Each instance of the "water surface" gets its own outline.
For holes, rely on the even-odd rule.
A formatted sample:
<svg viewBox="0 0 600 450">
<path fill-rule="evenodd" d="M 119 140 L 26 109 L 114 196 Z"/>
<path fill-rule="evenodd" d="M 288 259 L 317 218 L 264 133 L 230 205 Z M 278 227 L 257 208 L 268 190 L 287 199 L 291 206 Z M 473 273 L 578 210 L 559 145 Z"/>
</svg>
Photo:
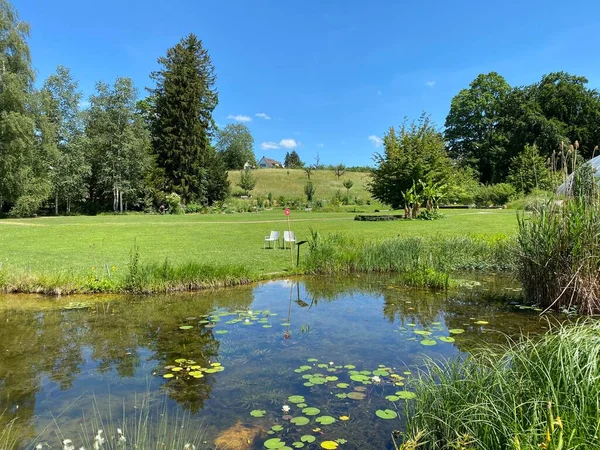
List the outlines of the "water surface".
<svg viewBox="0 0 600 450">
<path fill-rule="evenodd" d="M 43 441 L 57 449 L 61 438 L 70 437 L 79 449 L 82 420 L 99 413 L 105 422 L 119 422 L 124 417 L 135 417 L 143 400 L 151 405 L 163 405 L 176 424 L 185 415 L 188 429 L 200 430 L 207 449 L 218 435 L 239 422 L 265 430 L 254 446 L 261 449 L 267 439 L 278 438 L 289 447 L 303 436 L 314 435 L 315 443 L 305 443 L 305 448 L 318 448 L 321 442 L 338 440 L 342 449 L 391 449 L 390 432 L 401 429 L 410 400 L 393 398 L 397 392 L 411 391 L 409 380 L 417 374 L 425 358 L 438 359 L 464 355 L 477 348 L 527 333 L 538 334 L 547 327 L 536 311 L 518 306 L 519 291 L 511 284 L 490 277 L 477 287 L 445 293 L 426 292 L 397 286 L 393 277 L 358 276 L 354 277 L 273 281 L 255 286 L 176 296 L 43 299 L 13 296 L 0 299 L 0 412 L 0 429 L 15 418 L 11 434 L 20 438 L 20 447 Z M 376 414 L 389 409 L 399 417 L 385 420 Z M 135 444 L 130 437 L 126 446 Z"/>
</svg>

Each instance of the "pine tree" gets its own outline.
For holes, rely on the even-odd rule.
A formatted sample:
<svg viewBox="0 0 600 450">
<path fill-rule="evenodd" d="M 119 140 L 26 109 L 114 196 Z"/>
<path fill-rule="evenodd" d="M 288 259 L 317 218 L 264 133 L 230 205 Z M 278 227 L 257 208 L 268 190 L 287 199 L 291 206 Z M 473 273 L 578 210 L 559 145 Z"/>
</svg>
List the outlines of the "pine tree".
<svg viewBox="0 0 600 450">
<path fill-rule="evenodd" d="M 184 202 L 196 201 L 211 203 L 224 198 L 229 188 L 225 166 L 209 143 L 215 128 L 212 113 L 218 102 L 218 94 L 215 87 L 216 78 L 209 54 L 200 41 L 193 33 L 168 50 L 166 56 L 157 59 L 162 68 L 151 76 L 156 83 L 156 88 L 151 90 L 154 101 L 154 113 L 151 119 L 154 150 L 158 167 L 163 169 L 165 178 L 165 189 L 179 194 Z"/>
<path fill-rule="evenodd" d="M 294 150 L 290 151 L 292 152 L 286 152 L 284 163 L 285 167 L 288 169 L 292 169 L 303 168 L 305 164 L 301 161 L 299 156 L 297 152 Z"/>
</svg>

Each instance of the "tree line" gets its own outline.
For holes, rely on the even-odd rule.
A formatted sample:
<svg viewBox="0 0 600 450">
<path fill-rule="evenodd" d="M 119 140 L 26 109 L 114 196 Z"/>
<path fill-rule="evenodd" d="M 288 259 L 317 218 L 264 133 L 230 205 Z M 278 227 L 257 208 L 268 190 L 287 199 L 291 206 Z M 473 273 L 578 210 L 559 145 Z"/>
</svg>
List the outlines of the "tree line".
<svg viewBox="0 0 600 450">
<path fill-rule="evenodd" d="M 185 37 L 158 59 L 160 69 L 150 75 L 155 84 L 146 99 L 138 100 L 140 94 L 131 79 L 119 76 L 113 83 L 98 82 L 86 108 L 82 108 L 83 95 L 68 68 L 59 66 L 39 90 L 35 88 L 31 57 L 28 46 L 29 26 L 19 19 L 16 9 L 6 0 L 0 0 L 0 210 L 15 216 L 30 216 L 51 205 L 55 213 L 70 212 L 75 207 L 84 212 L 115 211 L 156 208 L 165 201 L 166 194 L 175 193 L 186 203 L 210 204 L 225 199 L 229 192 L 227 177 L 227 158 L 211 143 L 217 132 L 212 113 L 218 102 L 215 71 L 208 53 L 198 38 L 192 34 Z"/>
</svg>

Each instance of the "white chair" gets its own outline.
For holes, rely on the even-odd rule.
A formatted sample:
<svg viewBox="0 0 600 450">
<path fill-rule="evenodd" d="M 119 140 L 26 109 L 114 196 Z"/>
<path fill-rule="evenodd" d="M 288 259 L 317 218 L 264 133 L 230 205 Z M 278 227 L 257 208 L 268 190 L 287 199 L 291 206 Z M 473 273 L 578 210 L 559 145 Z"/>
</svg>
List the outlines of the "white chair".
<svg viewBox="0 0 600 450">
<path fill-rule="evenodd" d="M 286 248 L 286 243 L 288 243 L 291 245 L 289 246 L 295 245 L 296 241 L 296 239 L 295 235 L 293 231 L 284 231 L 284 235 L 283 240 L 284 248 Z"/>
<path fill-rule="evenodd" d="M 271 231 L 269 236 L 265 236 L 264 242 L 263 245 L 263 249 L 266 249 L 267 242 L 270 249 L 271 247 L 272 249 L 271 244 L 275 242 L 279 245 L 279 239 L 280 235 L 279 231 Z"/>
</svg>

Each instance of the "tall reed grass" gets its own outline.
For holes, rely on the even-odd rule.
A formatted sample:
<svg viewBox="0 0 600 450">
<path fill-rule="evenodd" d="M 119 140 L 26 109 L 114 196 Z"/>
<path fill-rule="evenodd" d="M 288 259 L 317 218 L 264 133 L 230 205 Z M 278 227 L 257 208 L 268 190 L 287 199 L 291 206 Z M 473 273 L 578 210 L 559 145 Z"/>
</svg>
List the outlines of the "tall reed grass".
<svg viewBox="0 0 600 450">
<path fill-rule="evenodd" d="M 506 237 L 488 238 L 469 236 L 422 238 L 415 237 L 407 238 L 396 238 L 370 241 L 358 239 L 339 234 L 322 235 L 317 232 L 312 232 L 309 241 L 309 250 L 302 267 L 307 273 L 324 274 L 360 272 L 389 272 L 406 274 L 406 279 L 415 281 L 411 285 L 427 286 L 433 281 L 434 287 L 447 284 L 448 273 L 461 270 L 483 270 L 494 271 L 514 269 L 514 241 Z"/>
<path fill-rule="evenodd" d="M 519 219 L 518 246 L 518 274 L 527 298 L 547 308 L 559 310 L 576 308 L 582 314 L 592 314 L 600 312 L 600 202 L 594 198 L 580 196 L 560 202 L 551 201 L 530 215 L 521 215 Z"/>
<path fill-rule="evenodd" d="M 457 448 L 489 450 L 504 449 L 525 450 L 595 449 L 600 448 L 600 323 L 589 319 L 573 325 L 557 326 L 541 338 L 511 342 L 492 351 L 488 349 L 462 360 L 456 359 L 440 363 L 429 361 L 426 368 L 412 385 L 417 395 L 407 415 L 409 435 L 426 432 L 423 448 L 432 450 Z M 460 442 L 466 443 L 461 447 L 455 446 Z"/>
</svg>

